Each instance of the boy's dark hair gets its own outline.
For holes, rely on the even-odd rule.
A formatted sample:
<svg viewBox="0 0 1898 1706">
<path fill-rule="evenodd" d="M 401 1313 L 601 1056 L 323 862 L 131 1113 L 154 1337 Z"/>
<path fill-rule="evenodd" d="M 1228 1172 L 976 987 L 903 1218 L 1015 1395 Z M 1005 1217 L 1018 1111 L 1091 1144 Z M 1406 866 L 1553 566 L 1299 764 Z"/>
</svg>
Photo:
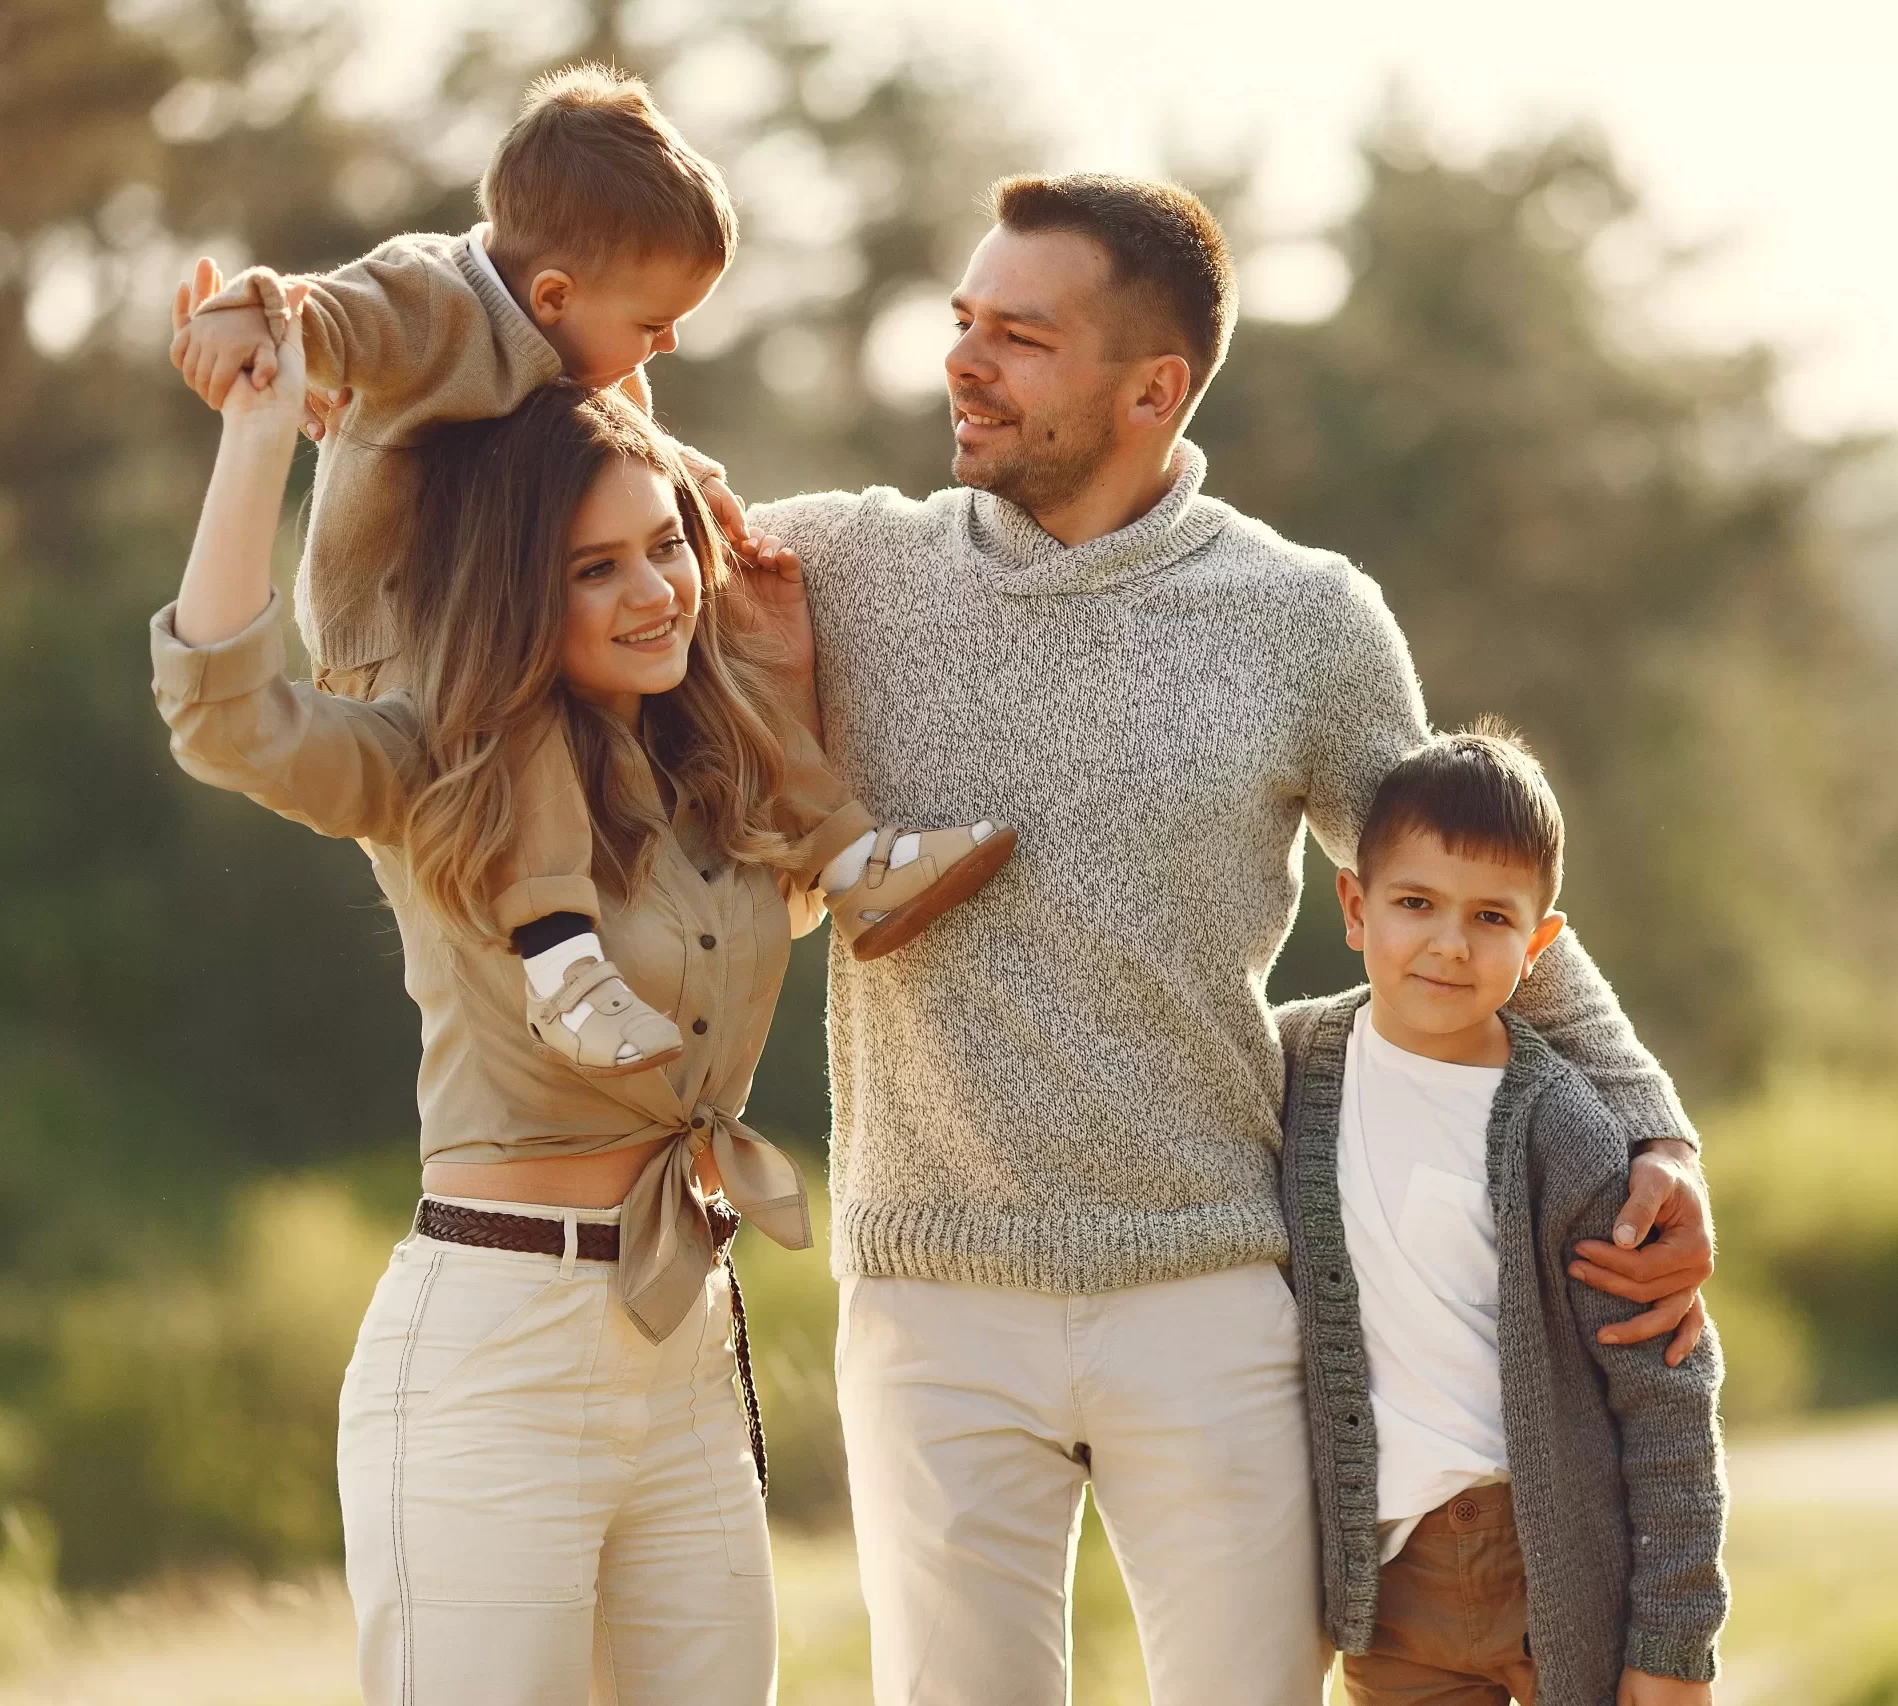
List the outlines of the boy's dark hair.
<svg viewBox="0 0 1898 1706">
<path fill-rule="evenodd" d="M 1235 269 L 1224 232 L 1210 210 L 1193 194 L 1175 185 L 1114 175 L 1078 173 L 1052 177 L 1021 175 L 1002 178 L 989 189 L 988 210 L 997 223 L 1020 234 L 1068 232 L 1092 239 L 1108 252 L 1115 286 L 1127 297 L 1120 315 L 1120 345 L 1127 356 L 1177 352 L 1187 360 L 1191 374 L 1188 401 L 1196 400 L 1225 358 L 1236 314 Z"/>
<path fill-rule="evenodd" d="M 491 224 L 490 254 L 503 274 L 548 264 L 591 269 L 623 257 L 673 256 L 722 270 L 730 262 L 738 238 L 735 212 L 719 169 L 690 147 L 654 105 L 641 80 L 598 64 L 580 64 L 542 75 L 529 86 L 519 116 L 499 144 L 478 189 L 479 205 Z"/>
<path fill-rule="evenodd" d="M 1452 853 L 1468 856 L 1487 855 L 1502 862 L 1534 869 L 1542 881 L 1545 905 L 1553 904 L 1563 877 L 1564 825 L 1559 805 L 1542 768 L 1519 735 L 1500 719 L 1484 716 L 1468 729 L 1435 736 L 1405 756 L 1384 778 L 1376 792 L 1360 833 L 1356 874 L 1368 884 L 1374 864 L 1407 832 L 1433 832 Z"/>
</svg>

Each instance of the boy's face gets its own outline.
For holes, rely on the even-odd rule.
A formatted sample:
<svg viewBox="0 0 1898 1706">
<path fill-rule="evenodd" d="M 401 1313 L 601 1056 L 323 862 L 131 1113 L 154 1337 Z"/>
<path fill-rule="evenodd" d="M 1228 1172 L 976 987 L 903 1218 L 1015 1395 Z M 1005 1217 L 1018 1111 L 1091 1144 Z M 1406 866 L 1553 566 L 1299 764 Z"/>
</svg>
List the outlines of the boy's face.
<svg viewBox="0 0 1898 1706">
<path fill-rule="evenodd" d="M 1549 910 L 1540 874 L 1531 867 L 1451 851 L 1433 832 L 1408 831 L 1379 854 L 1367 884 L 1352 871 L 1339 872 L 1338 887 L 1350 946 L 1363 953 L 1373 1001 L 1373 1022 L 1388 1041 L 1438 1059 L 1487 1060 L 1506 1039 L 1496 1015 L 1564 925 L 1563 915 Z"/>
<path fill-rule="evenodd" d="M 598 389 L 621 382 L 656 354 L 668 353 L 677 347 L 677 323 L 703 303 L 722 275 L 721 269 L 693 259 L 662 255 L 614 262 L 596 271 L 578 275 L 554 267 L 535 273 L 527 289 L 527 310 L 561 358 L 566 375 L 580 383 Z"/>
</svg>

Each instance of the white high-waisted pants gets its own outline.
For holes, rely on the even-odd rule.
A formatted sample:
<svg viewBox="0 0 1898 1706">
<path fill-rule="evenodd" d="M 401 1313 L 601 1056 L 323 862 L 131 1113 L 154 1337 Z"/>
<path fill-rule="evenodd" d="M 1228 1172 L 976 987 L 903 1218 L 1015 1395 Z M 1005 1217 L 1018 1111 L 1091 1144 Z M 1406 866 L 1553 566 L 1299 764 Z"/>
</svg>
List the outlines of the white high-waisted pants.
<svg viewBox="0 0 1898 1706">
<path fill-rule="evenodd" d="M 587 1706 L 663 1706 L 766 1706 L 775 1691 L 775 1603 L 762 1499 L 733 1382 L 729 1287 L 722 1269 L 709 1277 L 700 1305 L 661 1346 L 643 1339 L 619 1305 L 613 1264 L 465 1247 L 412 1235 L 398 1246 L 373 1298 L 342 1388 L 338 1456 L 349 1587 L 358 1622 L 360 1681 L 367 1706 Z M 509 1203 L 489 1206 L 561 1219 L 565 1212 Z M 610 1211 L 577 1211 L 577 1220 L 617 1220 Z"/>
<path fill-rule="evenodd" d="M 839 1312 L 838 1385 L 863 1588 L 870 1613 L 876 1706 L 1058 1706 L 1069 1697 L 1069 1600 L 1084 1488 L 1089 1479 L 1135 1613 L 1154 1706 L 1317 1706 L 1330 1653 L 1320 1631 L 1318 1565 L 1296 1308 L 1277 1266 L 1260 1264 L 1113 1292 L 1073 1296 L 900 1278 L 847 1278 Z"/>
</svg>

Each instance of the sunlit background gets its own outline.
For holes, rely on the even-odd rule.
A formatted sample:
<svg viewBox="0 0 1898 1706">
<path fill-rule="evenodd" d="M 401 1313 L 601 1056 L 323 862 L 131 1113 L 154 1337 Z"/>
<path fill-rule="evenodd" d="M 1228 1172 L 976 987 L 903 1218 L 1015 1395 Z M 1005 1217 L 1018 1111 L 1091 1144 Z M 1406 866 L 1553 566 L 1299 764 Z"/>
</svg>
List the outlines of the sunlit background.
<svg viewBox="0 0 1898 1706">
<path fill-rule="evenodd" d="M 0 1700 L 335 1706 L 354 1697 L 331 1468 L 335 1389 L 364 1300 L 415 1193 L 414 1021 L 361 855 L 190 784 L 170 766 L 147 692 L 144 619 L 177 583 L 216 428 L 163 361 L 169 290 L 197 252 L 308 270 L 345 261 L 395 230 L 467 225 L 470 185 L 532 70 L 583 52 L 636 67 L 735 185 L 745 230 L 738 265 L 652 378 L 667 423 L 728 462 L 747 496 L 884 481 L 919 494 L 946 478 L 944 299 L 976 234 L 980 187 L 1010 168 L 1089 166 L 1177 175 L 1219 208 L 1243 257 L 1244 322 L 1195 426 L 1215 492 L 1299 539 L 1344 550 L 1381 580 L 1410 637 L 1438 721 L 1502 710 L 1545 754 L 1572 822 L 1571 914 L 1703 1123 L 1723 1245 L 1712 1297 L 1729 1347 L 1736 1598 L 1723 1703 L 1898 1706 L 1898 510 L 1898 231 L 1888 179 L 1898 148 L 1894 27 L 1868 5 L 1244 5 L 1235 0 L 650 0 L 573 6 L 449 0 L 0 0 Z M 834 1291 L 822 1260 L 745 1250 L 773 1451 L 787 1703 L 868 1700 L 829 1372 Z M 752 1112 L 822 1168 L 821 943 L 803 947 Z M 1075 1697 L 1086 1706 L 1146 1698 L 1114 1566 L 1090 1525 L 1080 1564 Z M 1355 977 L 1316 893 L 1276 979 L 1287 996 Z"/>
</svg>

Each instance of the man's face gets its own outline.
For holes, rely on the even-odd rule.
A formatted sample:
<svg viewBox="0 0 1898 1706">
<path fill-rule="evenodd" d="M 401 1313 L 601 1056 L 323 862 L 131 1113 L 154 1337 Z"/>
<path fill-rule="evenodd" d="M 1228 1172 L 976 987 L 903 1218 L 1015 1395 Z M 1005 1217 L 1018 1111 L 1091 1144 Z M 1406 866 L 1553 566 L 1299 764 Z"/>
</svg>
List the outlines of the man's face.
<svg viewBox="0 0 1898 1706">
<path fill-rule="evenodd" d="M 1014 501 L 1034 514 L 1044 514 L 1079 496 L 1112 451 L 1123 421 L 1118 391 L 1128 379 L 1131 363 L 1113 356 L 1111 265 L 1105 250 L 1089 239 L 1072 233 L 1022 234 L 997 225 L 978 245 L 951 302 L 960 335 L 945 360 L 956 445 L 952 472 L 958 481 Z"/>
</svg>

